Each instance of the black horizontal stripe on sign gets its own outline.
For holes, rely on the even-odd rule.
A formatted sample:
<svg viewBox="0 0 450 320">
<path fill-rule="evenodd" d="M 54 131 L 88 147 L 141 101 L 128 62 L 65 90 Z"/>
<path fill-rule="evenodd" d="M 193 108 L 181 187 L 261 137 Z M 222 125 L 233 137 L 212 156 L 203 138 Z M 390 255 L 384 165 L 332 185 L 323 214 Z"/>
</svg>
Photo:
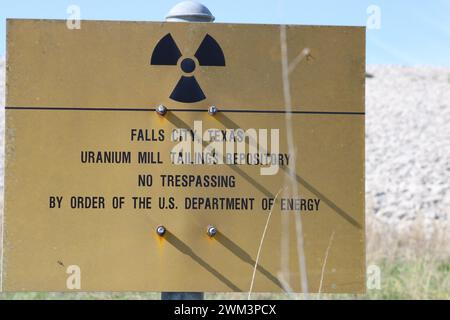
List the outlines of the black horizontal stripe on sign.
<svg viewBox="0 0 450 320">
<path fill-rule="evenodd" d="M 104 111 L 127 112 L 154 112 L 157 110 L 154 108 L 94 108 L 72 107 L 5 107 L 6 110 L 37 110 L 35 111 L 43 110 L 50 111 L 48 110 L 63 111 Z M 218 112 L 229 113 L 249 113 L 272 114 L 297 114 L 320 115 L 365 115 L 365 112 L 351 112 L 329 111 L 302 111 L 270 110 L 261 110 L 239 109 L 233 110 L 218 110 Z M 178 109 L 168 109 L 168 111 L 173 112 L 209 112 L 204 109 Z"/>
</svg>

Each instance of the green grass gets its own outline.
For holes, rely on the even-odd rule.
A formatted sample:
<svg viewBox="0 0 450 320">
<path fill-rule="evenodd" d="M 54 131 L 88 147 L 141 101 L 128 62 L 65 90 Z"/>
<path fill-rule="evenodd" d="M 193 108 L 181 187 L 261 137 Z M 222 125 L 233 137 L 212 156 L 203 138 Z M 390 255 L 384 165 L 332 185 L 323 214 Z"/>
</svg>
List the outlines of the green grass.
<svg viewBox="0 0 450 320">
<path fill-rule="evenodd" d="M 450 261 L 437 261 L 431 258 L 425 258 L 414 261 L 410 261 L 400 260 L 393 263 L 386 261 L 381 264 L 382 275 L 381 290 L 372 290 L 368 291 L 367 298 L 374 299 L 450 299 Z"/>
</svg>

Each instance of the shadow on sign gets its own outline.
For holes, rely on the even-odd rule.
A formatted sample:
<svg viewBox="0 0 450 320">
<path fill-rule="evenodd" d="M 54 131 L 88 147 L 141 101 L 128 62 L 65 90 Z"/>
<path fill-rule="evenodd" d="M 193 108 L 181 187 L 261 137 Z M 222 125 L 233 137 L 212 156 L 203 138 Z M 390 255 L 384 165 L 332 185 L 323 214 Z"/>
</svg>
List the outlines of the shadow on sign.
<svg viewBox="0 0 450 320">
<path fill-rule="evenodd" d="M 256 262 L 250 255 L 230 239 L 219 231 L 215 238 L 218 242 L 246 263 L 250 264 L 253 268 Z M 267 278 L 277 286 L 284 290 L 280 281 L 265 268 L 258 264 L 256 269 L 259 271 Z"/>
<path fill-rule="evenodd" d="M 303 178 L 296 174 L 292 175 L 289 171 L 289 167 L 281 166 L 281 168 L 285 173 L 287 175 L 296 179 L 296 181 L 310 192 L 323 201 L 332 209 L 348 222 L 357 228 L 362 229 L 362 226 L 350 215 L 342 209 L 313 186 Z M 224 114 L 220 114 L 220 117 L 216 118 L 227 128 L 240 128 L 237 124 Z M 253 183 L 261 191 L 262 186 L 259 187 Z"/>
<path fill-rule="evenodd" d="M 332 209 L 344 219 L 357 228 L 362 229 L 361 224 L 356 221 L 351 215 L 346 212 L 332 201 L 299 175 L 296 174 L 292 176 L 297 182 L 317 197 L 323 201 Z M 248 174 L 235 165 L 228 165 L 231 169 L 240 175 L 245 179 L 266 196 L 272 198 L 276 197 L 272 193 Z M 216 119 L 226 127 L 224 128 L 233 129 L 241 128 L 237 124 L 228 117 L 222 113 L 217 115 Z M 167 117 L 168 120 L 178 128 L 190 128 L 190 126 L 171 112 Z M 288 167 L 281 167 L 287 176 L 291 176 Z M 205 147 L 209 144 L 203 140 L 203 146 Z"/>
<path fill-rule="evenodd" d="M 167 231 L 165 238 L 167 241 L 182 253 L 189 256 L 196 262 L 205 269 L 222 282 L 234 291 L 242 291 L 234 284 L 200 257 L 187 245 L 181 240 L 173 234 Z"/>
<path fill-rule="evenodd" d="M 236 165 L 231 165 L 227 164 L 230 168 L 241 176 L 247 181 L 250 183 L 262 193 L 267 197 L 272 198 L 274 198 L 274 194 L 273 194 L 261 184 L 259 183 L 252 177 Z M 184 128 L 186 129 L 191 127 L 188 124 L 172 113 L 168 114 L 167 119 L 174 125 L 178 128 Z M 203 141 L 203 147 L 207 147 L 208 146 L 208 142 L 207 141 Z"/>
</svg>

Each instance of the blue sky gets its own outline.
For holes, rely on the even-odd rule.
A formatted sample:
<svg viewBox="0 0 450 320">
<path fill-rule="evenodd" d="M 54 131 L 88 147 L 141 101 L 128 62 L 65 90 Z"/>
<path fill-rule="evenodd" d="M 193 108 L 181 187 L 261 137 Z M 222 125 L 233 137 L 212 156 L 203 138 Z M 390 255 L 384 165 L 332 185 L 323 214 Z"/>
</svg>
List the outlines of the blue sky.
<svg viewBox="0 0 450 320">
<path fill-rule="evenodd" d="M 380 29 L 368 28 L 367 33 L 367 64 L 431 65 L 450 66 L 450 0 L 327 0 L 239 0 L 204 0 L 200 2 L 208 6 L 219 22 L 310 24 L 341 25 L 367 25 L 367 21 L 380 22 Z M 180 1 L 162 0 L 13 0 L 0 0 L 0 56 L 5 56 L 5 18 L 49 18 L 66 19 L 68 15 L 66 11 L 68 6 L 73 4 L 81 7 L 81 19 L 118 20 L 161 21 L 171 7 Z M 366 10 L 372 5 L 380 9 L 380 21 Z"/>
</svg>

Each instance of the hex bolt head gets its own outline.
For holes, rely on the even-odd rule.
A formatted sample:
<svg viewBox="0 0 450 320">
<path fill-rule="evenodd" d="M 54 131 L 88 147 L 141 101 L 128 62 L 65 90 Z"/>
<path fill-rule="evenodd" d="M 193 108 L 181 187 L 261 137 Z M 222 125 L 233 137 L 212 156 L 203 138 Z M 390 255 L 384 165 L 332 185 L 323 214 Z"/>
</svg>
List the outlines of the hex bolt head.
<svg viewBox="0 0 450 320">
<path fill-rule="evenodd" d="M 208 113 L 211 115 L 215 115 L 218 111 L 217 107 L 215 106 L 210 106 L 208 109 Z"/>
<path fill-rule="evenodd" d="M 159 115 L 164 116 L 167 112 L 167 108 L 163 105 L 159 105 L 156 109 L 156 111 Z"/>
<path fill-rule="evenodd" d="M 211 225 L 209 225 L 207 229 L 207 233 L 209 237 L 214 237 L 217 233 L 218 232 L 217 228 Z"/>
<path fill-rule="evenodd" d="M 160 237 L 161 235 L 161 237 L 165 235 L 166 231 L 166 228 L 163 226 L 161 225 L 156 228 L 156 232 Z"/>
</svg>

